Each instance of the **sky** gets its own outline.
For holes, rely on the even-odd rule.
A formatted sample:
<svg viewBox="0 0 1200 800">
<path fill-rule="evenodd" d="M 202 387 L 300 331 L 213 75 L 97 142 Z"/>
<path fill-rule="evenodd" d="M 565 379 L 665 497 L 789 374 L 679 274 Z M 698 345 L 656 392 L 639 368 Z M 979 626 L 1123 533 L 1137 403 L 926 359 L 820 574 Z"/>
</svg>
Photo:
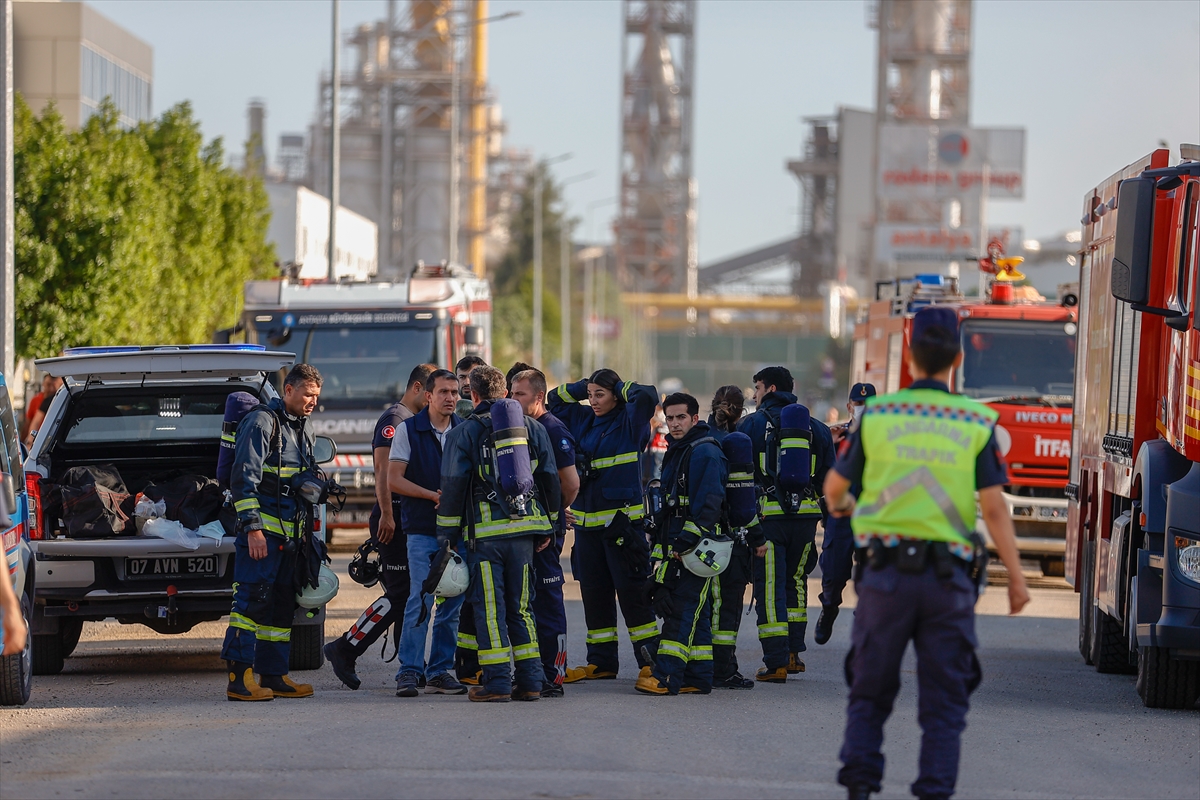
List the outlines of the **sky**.
<svg viewBox="0 0 1200 800">
<path fill-rule="evenodd" d="M 975 0 L 973 27 L 971 123 L 976 126 L 1026 127 L 1025 200 L 990 203 L 989 216 L 998 224 L 1020 225 L 1028 238 L 1047 237 L 1078 227 L 1085 191 L 1166 140 L 1177 158 L 1179 142 L 1200 142 L 1200 3 L 1193 0 Z M 801 154 L 808 116 L 832 115 L 839 105 L 871 109 L 874 102 L 876 32 L 866 27 L 866 0 L 701 0 L 697 14 L 694 167 L 699 189 L 697 233 L 701 264 L 796 235 L 800 211 L 799 186 L 783 164 Z M 253 97 L 266 101 L 268 155 L 273 159 L 280 132 L 304 132 L 315 111 L 318 72 L 330 66 L 331 4 L 326 0 L 93 0 L 89 4 L 154 47 L 154 113 L 190 100 L 206 137 L 222 136 L 229 150 L 240 153 L 247 134 L 246 106 Z M 490 15 L 519 10 L 520 16 L 491 25 L 489 79 L 508 126 L 505 143 L 547 158 L 572 153 L 553 169 L 560 179 L 596 173 L 565 188 L 571 214 L 581 219 L 583 237 L 606 240 L 618 185 L 621 4 L 612 0 L 491 0 Z M 342 30 L 384 17 L 385 0 L 342 0 Z"/>
</svg>

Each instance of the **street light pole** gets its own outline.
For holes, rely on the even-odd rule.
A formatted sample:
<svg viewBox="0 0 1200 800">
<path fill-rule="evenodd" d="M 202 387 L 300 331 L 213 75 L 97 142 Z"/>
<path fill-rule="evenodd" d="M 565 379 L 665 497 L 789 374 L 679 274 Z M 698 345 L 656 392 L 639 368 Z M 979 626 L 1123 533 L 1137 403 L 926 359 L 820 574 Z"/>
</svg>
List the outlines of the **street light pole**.
<svg viewBox="0 0 1200 800">
<path fill-rule="evenodd" d="M 13 95 L 13 0 L 3 0 L 2 19 L 3 29 L 0 33 L 0 44 L 4 51 L 2 56 L 3 92 L 0 126 L 0 153 L 4 163 L 0 168 L 3 196 L 0 200 L 0 238 L 0 256 L 3 273 L 0 279 L 0 369 L 11 393 L 15 394 L 14 380 L 15 338 L 14 194 Z"/>
<path fill-rule="evenodd" d="M 561 315 L 560 338 L 560 359 L 564 374 L 570 374 L 571 356 L 571 318 L 570 239 L 565 217 L 565 197 L 564 199 L 564 216 L 560 224 L 560 299 Z M 570 184 L 587 180 L 596 175 L 595 170 L 563 180 L 561 185 L 564 187 Z"/>
<path fill-rule="evenodd" d="M 543 332 L 543 244 L 542 240 L 544 175 L 551 164 L 557 163 L 571 158 L 573 153 L 566 153 L 543 161 L 535 168 L 533 238 L 533 287 L 532 358 L 535 366 L 541 367 Z"/>
<path fill-rule="evenodd" d="M 328 281 L 337 282 L 336 243 L 337 214 L 340 202 L 340 0 L 332 0 L 332 53 L 330 125 L 331 136 L 330 145 L 330 206 L 328 252 Z"/>
</svg>

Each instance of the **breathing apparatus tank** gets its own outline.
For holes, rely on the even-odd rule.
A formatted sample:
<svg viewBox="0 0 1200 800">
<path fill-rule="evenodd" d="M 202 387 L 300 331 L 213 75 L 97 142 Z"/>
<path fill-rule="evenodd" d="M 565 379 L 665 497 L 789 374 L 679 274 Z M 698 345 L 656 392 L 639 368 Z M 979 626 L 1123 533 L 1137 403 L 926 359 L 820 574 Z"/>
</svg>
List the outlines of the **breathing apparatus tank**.
<svg viewBox="0 0 1200 800">
<path fill-rule="evenodd" d="M 749 436 L 740 432 L 728 433 L 721 445 L 728 464 L 728 476 L 726 482 L 726 505 L 729 523 L 735 529 L 748 527 L 757 514 L 757 492 L 754 479 L 753 456 L 753 445 Z"/>
<path fill-rule="evenodd" d="M 801 497 L 809 488 L 812 476 L 811 431 L 810 415 L 807 407 L 797 402 L 781 408 L 779 439 L 776 460 L 776 486 L 780 503 L 789 513 L 799 509 Z"/>
<path fill-rule="evenodd" d="M 493 456 L 496 480 L 511 518 L 518 519 L 531 514 L 530 504 L 535 488 L 528 442 L 528 435 L 521 406 L 516 400 L 502 399 L 494 402 L 491 408 L 493 431 Z"/>
<path fill-rule="evenodd" d="M 247 392 L 232 392 L 226 399 L 218 461 L 216 469 L 216 479 L 222 488 L 227 488 L 230 482 L 235 452 L 235 433 L 239 423 L 249 411 L 259 405 L 259 399 Z"/>
</svg>

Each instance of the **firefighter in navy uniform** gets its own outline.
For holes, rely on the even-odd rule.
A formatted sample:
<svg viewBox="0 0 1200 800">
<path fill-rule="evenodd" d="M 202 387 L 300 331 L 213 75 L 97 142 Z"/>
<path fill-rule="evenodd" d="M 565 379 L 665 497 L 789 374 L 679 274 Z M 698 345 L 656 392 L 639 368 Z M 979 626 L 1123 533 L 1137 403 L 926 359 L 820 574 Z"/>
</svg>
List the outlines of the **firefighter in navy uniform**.
<svg viewBox="0 0 1200 800">
<path fill-rule="evenodd" d="M 710 693 L 713 687 L 712 588 L 719 574 L 715 565 L 701 564 L 698 575 L 683 561 L 704 542 L 721 535 L 720 525 L 725 501 L 726 460 L 707 423 L 700 422 L 697 398 L 680 392 L 665 397 L 662 405 L 669 436 L 660 483 L 665 507 L 656 515 L 654 555 L 661 559 L 649 588 L 655 612 L 664 619 L 651 675 L 640 675 L 634 688 L 641 693 L 655 695 L 676 695 L 682 693 Z"/>
<path fill-rule="evenodd" d="M 402 620 L 410 589 L 407 549 L 407 539 L 400 524 L 402 516 L 401 495 L 390 492 L 387 475 L 391 445 L 396 429 L 405 421 L 421 411 L 426 406 L 425 389 L 429 375 L 438 368 L 432 364 L 421 364 L 412 369 L 404 395 L 400 401 L 387 408 L 377 421 L 372 441 L 376 501 L 369 516 L 370 546 L 379 553 L 379 579 L 385 593 L 366 608 L 347 632 L 324 646 L 324 652 L 336 676 L 350 689 L 357 690 L 362 684 L 355 671 L 355 662 L 391 627 L 396 624 L 394 637 L 398 648 Z"/>
<path fill-rule="evenodd" d="M 868 400 L 858 432 L 825 480 L 825 496 L 832 515 L 851 515 L 855 545 L 868 551 L 856 577 L 857 604 L 845 670 L 850 689 L 839 781 L 855 799 L 880 791 L 883 772 L 882 732 L 900 686 L 900 664 L 911 639 L 917 656 L 918 719 L 923 731 L 918 776 L 910 790 L 919 798 L 948 798 L 954 793 L 969 697 L 982 678 L 975 652 L 974 608 L 979 585 L 986 580 L 986 548 L 974 529 L 976 497 L 999 556 L 1007 569 L 1010 613 L 1018 613 L 1030 599 L 1020 567 L 1012 522 L 1001 491 L 1007 477 L 995 440 L 996 412 L 983 404 L 948 392 L 951 371 L 961 364 L 957 316 L 952 309 L 931 307 L 920 310 L 912 320 L 909 368 L 915 379 L 908 389 Z M 857 500 L 848 489 L 859 482 L 863 490 Z"/>
<path fill-rule="evenodd" d="M 819 563 L 821 570 L 822 591 L 819 596 L 821 611 L 814 629 L 814 642 L 822 645 L 828 642 L 841 604 L 844 588 L 851 577 L 855 554 L 854 542 L 849 517 L 827 514 L 824 520 L 824 538 Z M 867 399 L 876 396 L 875 386 L 868 383 L 856 383 L 851 387 L 847 407 L 852 417 L 848 422 L 831 428 L 835 445 L 848 450 L 848 434 L 857 430 Z M 850 494 L 857 496 L 862 487 L 855 485 L 850 488 Z"/>
<path fill-rule="evenodd" d="M 736 653 L 736 647 L 746 588 L 752 581 L 752 554 L 749 543 L 761 544 L 761 532 L 748 529 L 745 539 L 735 539 L 729 567 L 717 576 L 712 588 L 713 602 L 713 683 L 715 688 L 742 689 L 753 689 L 755 681 L 740 674 Z M 736 384 L 719 387 L 713 397 L 708 423 L 710 434 L 721 443 L 728 434 L 733 432 L 744 411 L 744 394 Z M 758 528 L 757 519 L 752 522 L 750 528 Z"/>
<path fill-rule="evenodd" d="M 533 599 L 533 604 L 545 677 L 543 697 L 558 697 L 564 694 L 563 683 L 566 675 L 567 643 L 567 622 L 563 591 L 565 577 L 560 561 L 566 534 L 566 510 L 575 499 L 579 488 L 574 439 L 562 421 L 546 410 L 544 403 L 547 387 L 545 376 L 539 370 L 528 368 L 512 373 L 509 395 L 520 403 L 525 414 L 539 422 L 546 430 L 553 448 L 561 495 L 559 518 L 555 526 L 555 538 L 547 546 L 534 552 L 533 572 L 537 589 Z"/>
<path fill-rule="evenodd" d="M 297 537 L 303 534 L 298 525 L 301 515 L 301 503 L 290 482 L 305 469 L 316 467 L 313 458 L 314 433 L 305 425 L 319 398 L 322 380 L 318 371 L 309 364 L 296 364 L 285 378 L 283 396 L 248 412 L 238 425 L 230 486 L 237 516 L 234 599 L 221 656 L 228 664 L 229 677 L 227 696 L 230 700 L 267 701 L 275 697 L 296 698 L 313 696 L 312 685 L 295 683 L 288 677 L 291 629 L 296 605 Z"/>
<path fill-rule="evenodd" d="M 534 701 L 541 698 L 544 678 L 532 601 L 535 590 L 532 565 L 535 548 L 550 543 L 559 508 L 560 490 L 552 447 L 543 425 L 524 415 L 518 402 L 506 399 L 505 375 L 491 366 L 477 366 L 471 372 L 470 381 L 474 413 L 447 437 L 443 458 L 437 532 L 439 542 L 456 548 L 465 534 L 471 581 L 468 591 L 475 611 L 479 661 L 483 672 L 479 685 L 470 688 L 469 699 L 479 702 L 505 702 L 511 699 Z M 510 662 L 515 662 L 515 677 L 510 668 Z"/>
<path fill-rule="evenodd" d="M 755 480 L 762 489 L 759 529 L 766 543 L 756 545 L 754 565 L 754 594 L 758 609 L 758 634 L 763 650 L 763 667 L 756 671 L 756 680 L 783 684 L 789 675 L 804 672 L 805 665 L 798 655 L 806 649 L 804 641 L 807 624 L 807 577 L 816 566 L 815 538 L 817 525 L 822 515 L 817 492 L 834 460 L 832 438 L 827 426 L 815 419 L 810 419 L 811 480 L 796 509 L 785 506 L 773 462 L 777 449 L 783 445 L 779 437 L 783 429 L 782 414 L 785 407 L 797 403 L 792 375 L 782 365 L 764 368 L 754 376 L 757 411 L 738 422 L 737 430 L 750 436 L 754 448 Z"/>
<path fill-rule="evenodd" d="M 639 458 L 650 440 L 650 424 L 659 401 L 656 388 L 623 381 L 612 369 L 599 369 L 589 378 L 557 387 L 548 397 L 549 410 L 565 423 L 575 439 L 581 486 L 571 511 L 574 521 L 575 538 L 571 558 L 573 576 L 579 581 L 586 625 L 587 665 L 568 669 L 565 682 L 616 678 L 618 671 L 617 601 L 619 603 L 642 675 L 649 675 L 652 663 L 642 652 L 643 646 L 653 658 L 658 631 L 654 613 L 644 598 L 643 588 L 650 575 L 649 549 L 643 529 L 644 510 Z"/>
</svg>

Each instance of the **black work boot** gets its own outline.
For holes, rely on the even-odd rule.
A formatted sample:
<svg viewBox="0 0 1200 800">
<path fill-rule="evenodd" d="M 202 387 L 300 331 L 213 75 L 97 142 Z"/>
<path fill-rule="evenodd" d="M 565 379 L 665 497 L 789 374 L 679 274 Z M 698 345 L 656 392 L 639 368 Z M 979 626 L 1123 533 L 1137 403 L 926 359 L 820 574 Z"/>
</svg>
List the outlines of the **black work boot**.
<svg viewBox="0 0 1200 800">
<path fill-rule="evenodd" d="M 324 646 L 324 653 L 336 677 L 345 685 L 352 690 L 360 689 L 361 681 L 355 671 L 356 658 L 348 646 L 344 637 L 340 637 Z"/>
<path fill-rule="evenodd" d="M 833 625 L 839 613 L 839 607 L 835 606 L 827 606 L 823 605 L 814 630 L 814 640 L 817 644 L 822 645 L 828 642 L 831 637 Z"/>
<path fill-rule="evenodd" d="M 872 792 L 868 787 L 860 785 L 856 786 L 851 786 L 847 787 L 848 795 L 848 800 L 868 800 Z"/>
<path fill-rule="evenodd" d="M 228 675 L 227 698 L 231 701 L 268 701 L 274 699 L 274 693 L 271 689 L 262 687 L 255 681 L 251 664 L 231 661 L 227 661 Z"/>
</svg>

